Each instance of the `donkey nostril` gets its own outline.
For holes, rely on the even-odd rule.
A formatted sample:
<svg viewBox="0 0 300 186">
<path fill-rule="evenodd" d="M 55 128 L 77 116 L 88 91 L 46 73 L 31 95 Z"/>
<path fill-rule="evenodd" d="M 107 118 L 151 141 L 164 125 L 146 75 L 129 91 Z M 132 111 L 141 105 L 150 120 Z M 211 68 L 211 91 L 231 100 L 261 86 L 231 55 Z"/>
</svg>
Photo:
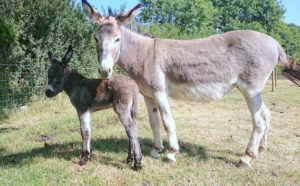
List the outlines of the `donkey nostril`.
<svg viewBox="0 0 300 186">
<path fill-rule="evenodd" d="M 109 69 L 109 74 L 111 71 L 111 69 Z"/>
</svg>

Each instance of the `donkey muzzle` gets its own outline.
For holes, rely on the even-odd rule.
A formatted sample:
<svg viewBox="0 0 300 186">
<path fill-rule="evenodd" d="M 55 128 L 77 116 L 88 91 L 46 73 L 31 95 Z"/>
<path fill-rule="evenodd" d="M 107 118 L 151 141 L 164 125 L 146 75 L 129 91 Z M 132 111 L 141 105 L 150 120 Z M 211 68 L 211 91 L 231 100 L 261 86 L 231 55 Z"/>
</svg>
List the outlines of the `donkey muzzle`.
<svg viewBox="0 0 300 186">
<path fill-rule="evenodd" d="M 111 68 L 100 67 L 98 70 L 99 74 L 101 78 L 109 78 L 109 77 L 111 74 Z"/>
</svg>

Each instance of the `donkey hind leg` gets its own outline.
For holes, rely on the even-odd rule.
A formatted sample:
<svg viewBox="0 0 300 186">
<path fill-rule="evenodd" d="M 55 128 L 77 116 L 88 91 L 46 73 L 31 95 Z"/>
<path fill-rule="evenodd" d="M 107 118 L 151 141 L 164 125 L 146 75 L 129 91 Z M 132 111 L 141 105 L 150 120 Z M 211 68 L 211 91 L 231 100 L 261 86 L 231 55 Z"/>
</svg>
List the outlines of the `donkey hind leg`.
<svg viewBox="0 0 300 186">
<path fill-rule="evenodd" d="M 90 111 L 87 111 L 83 113 L 78 113 L 80 121 L 80 124 L 81 134 L 83 142 L 82 146 L 83 150 L 82 155 L 80 162 L 80 165 L 84 165 L 87 164 L 90 158 L 91 154 L 91 128 L 90 123 L 91 119 L 91 115 Z"/>
<path fill-rule="evenodd" d="M 137 136 L 137 126 L 136 121 L 132 119 L 130 113 L 128 112 L 124 112 L 122 113 L 118 113 L 121 121 L 125 128 L 127 135 L 129 139 L 129 144 L 130 146 L 129 151 L 129 155 L 127 159 L 127 163 L 129 158 L 130 159 L 133 153 L 135 161 L 135 162 L 134 166 L 136 170 L 140 170 L 142 167 L 142 155 L 139 142 Z"/>
<path fill-rule="evenodd" d="M 169 152 L 167 155 L 168 160 L 175 162 L 176 162 L 175 154 L 179 152 L 179 147 L 177 138 L 176 133 L 176 128 L 174 120 L 172 116 L 171 111 L 170 105 L 168 97 L 166 93 L 155 93 L 155 101 L 157 102 L 163 123 L 168 136 L 169 142 Z"/>
<path fill-rule="evenodd" d="M 152 99 L 144 97 L 147 108 L 149 117 L 150 124 L 153 132 L 154 140 L 154 146 L 150 154 L 151 154 L 152 157 L 159 158 L 159 152 L 161 152 L 162 151 L 164 147 L 162 143 L 160 132 L 161 125 L 160 123 L 159 112 L 157 107 L 155 103 Z"/>
<path fill-rule="evenodd" d="M 265 115 L 269 117 L 266 118 L 266 128 L 263 136 L 259 146 L 259 152 L 261 152 L 266 148 L 267 142 L 267 136 L 268 130 L 270 126 L 270 122 L 271 116 L 270 110 L 264 105 L 266 104 L 263 104 L 263 108 L 265 113 L 267 114 Z"/>
<path fill-rule="evenodd" d="M 253 126 L 253 131 L 244 156 L 243 156 L 238 164 L 238 166 L 245 167 L 251 167 L 250 163 L 252 159 L 257 157 L 260 148 L 260 150 L 265 147 L 265 146 L 267 135 L 267 131 L 271 117 L 269 109 L 265 106 L 264 102 L 263 102 L 261 93 L 256 93 L 258 94 L 254 94 L 251 96 L 245 95 L 246 101 L 247 99 L 247 104 L 251 113 Z"/>
</svg>

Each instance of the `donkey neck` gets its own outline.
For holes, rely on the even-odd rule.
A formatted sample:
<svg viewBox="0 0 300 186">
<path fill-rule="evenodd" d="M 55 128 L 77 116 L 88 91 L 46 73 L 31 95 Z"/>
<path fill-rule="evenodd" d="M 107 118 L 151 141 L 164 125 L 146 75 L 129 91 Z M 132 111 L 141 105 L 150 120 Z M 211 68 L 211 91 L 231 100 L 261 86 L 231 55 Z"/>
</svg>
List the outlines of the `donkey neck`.
<svg viewBox="0 0 300 186">
<path fill-rule="evenodd" d="M 137 73 L 143 73 L 145 59 L 149 58 L 149 53 L 150 49 L 153 49 L 154 45 L 154 39 L 153 39 L 149 37 L 143 36 L 137 33 L 133 32 L 126 28 L 122 26 L 120 29 L 121 29 L 121 37 L 122 39 L 121 43 L 119 59 L 117 64 L 131 76 L 133 75 L 135 76 L 139 74 Z"/>
<path fill-rule="evenodd" d="M 80 86 L 82 80 L 86 78 L 85 77 L 74 70 L 70 67 L 67 67 L 65 70 L 65 76 L 64 87 L 64 91 L 69 95 L 67 96 L 71 96 L 73 92 L 76 88 Z"/>
</svg>

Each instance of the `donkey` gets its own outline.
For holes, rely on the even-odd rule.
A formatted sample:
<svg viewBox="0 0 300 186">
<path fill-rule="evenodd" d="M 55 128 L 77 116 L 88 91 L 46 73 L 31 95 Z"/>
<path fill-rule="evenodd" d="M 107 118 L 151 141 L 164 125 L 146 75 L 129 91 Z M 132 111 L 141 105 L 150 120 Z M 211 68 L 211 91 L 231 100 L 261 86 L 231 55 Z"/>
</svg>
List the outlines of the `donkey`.
<svg viewBox="0 0 300 186">
<path fill-rule="evenodd" d="M 216 35 L 210 37 L 191 40 L 181 40 L 150 38 L 133 32 L 122 26 L 134 18 L 141 7 L 140 3 L 132 9 L 117 16 L 110 15 L 103 18 L 86 0 L 82 0 L 83 8 L 86 14 L 98 27 L 94 33 L 94 37 L 96 41 L 100 75 L 104 78 L 110 78 L 115 64 L 119 66 L 128 73 L 130 77 L 137 82 L 140 92 L 144 96 L 148 111 L 150 123 L 154 136 L 154 147 L 151 151 L 151 155 L 158 158 L 163 146 L 160 134 L 159 112 L 170 143 L 167 158 L 172 161 L 176 161 L 175 155 L 179 150 L 174 121 L 172 116 L 168 97 L 200 102 L 220 99 L 236 86 L 245 98 L 252 116 L 253 130 L 248 146 L 238 165 L 244 167 L 251 167 L 250 161 L 254 158 L 266 147 L 267 133 L 271 117 L 270 112 L 264 103 L 262 97 L 262 91 L 271 72 L 279 59 L 281 63 L 281 68 L 289 78 L 299 82 L 300 74 L 294 73 L 296 69 L 292 69 L 287 61 L 286 55 L 279 43 L 268 35 L 248 30 L 239 30 Z"/>
<path fill-rule="evenodd" d="M 136 170 L 142 169 L 142 156 L 139 142 L 137 136 L 137 125 L 136 121 L 138 105 L 138 95 L 139 91 L 135 82 L 124 76 L 120 75 L 113 75 L 110 80 L 104 79 L 88 79 L 81 75 L 71 68 L 68 64 L 72 56 L 72 49 L 71 45 L 60 63 L 50 51 L 48 54 L 52 63 L 50 68 L 48 71 L 48 85 L 45 92 L 46 96 L 50 98 L 55 96 L 64 90 L 70 98 L 71 102 L 76 109 L 80 122 L 81 135 L 83 140 L 83 150 L 80 165 L 87 164 L 91 156 L 91 113 L 100 110 L 112 107 L 117 114 L 125 128 L 129 141 L 129 150 L 127 159 L 127 163 L 129 163 L 134 159 L 134 166 Z"/>
</svg>

